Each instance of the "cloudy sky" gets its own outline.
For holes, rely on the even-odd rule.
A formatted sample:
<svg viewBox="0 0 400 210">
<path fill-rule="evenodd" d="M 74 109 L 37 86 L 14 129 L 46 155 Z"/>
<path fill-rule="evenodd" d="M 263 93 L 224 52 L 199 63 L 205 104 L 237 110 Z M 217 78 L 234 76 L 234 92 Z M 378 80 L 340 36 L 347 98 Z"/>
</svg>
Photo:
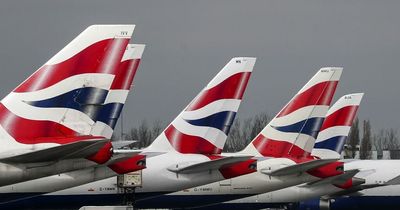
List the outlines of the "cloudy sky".
<svg viewBox="0 0 400 210">
<path fill-rule="evenodd" d="M 359 115 L 361 119 L 370 119 L 375 128 L 400 126 L 400 29 L 400 1 L 374 1 L 360 0 L 326 1 L 244 0 L 240 1 L 226 0 L 213 1 L 183 0 L 138 1 L 74 0 L 63 1 L 47 0 L 10 0 L 0 2 L 0 43 L 1 85 L 0 96 L 4 96 L 88 26 L 92 24 L 136 24 L 133 42 L 147 44 L 141 66 L 135 80 L 135 88 L 131 93 L 125 109 L 125 124 L 137 125 L 141 120 L 151 121 L 158 119 L 168 122 L 174 118 L 209 80 L 220 70 L 231 57 L 240 56 L 254 56 L 258 58 L 255 69 L 239 113 L 239 117 L 248 117 L 264 111 L 275 114 L 320 67 L 327 66 L 344 66 L 344 71 L 335 99 L 346 93 L 361 92 L 366 93 Z"/>
</svg>

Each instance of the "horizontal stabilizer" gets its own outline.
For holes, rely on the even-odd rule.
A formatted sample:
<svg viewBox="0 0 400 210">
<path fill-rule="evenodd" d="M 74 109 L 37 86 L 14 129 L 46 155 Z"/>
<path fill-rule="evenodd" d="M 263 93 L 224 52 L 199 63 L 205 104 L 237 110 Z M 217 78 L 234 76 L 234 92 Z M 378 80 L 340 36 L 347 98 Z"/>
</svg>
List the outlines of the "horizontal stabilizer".
<svg viewBox="0 0 400 210">
<path fill-rule="evenodd" d="M 194 173 L 198 172 L 203 171 L 218 169 L 222 167 L 241 162 L 251 159 L 254 156 L 233 156 L 229 157 L 225 157 L 204 162 L 196 163 L 187 163 L 177 164 L 169 167 L 168 170 L 172 172 L 179 173 L 187 174 L 190 173 Z"/>
<path fill-rule="evenodd" d="M 117 149 L 132 145 L 133 144 L 137 142 L 136 140 L 124 140 L 122 141 L 112 141 L 112 145 L 114 149 Z"/>
<path fill-rule="evenodd" d="M 355 176 L 359 171 L 358 169 L 352 169 L 354 170 L 350 170 L 346 171 L 342 174 L 334 176 L 319 180 L 307 183 L 306 186 L 312 187 L 327 184 L 331 184 L 340 185 L 344 183 Z M 362 182 L 365 183 L 365 180 Z M 361 182 L 360 184 L 362 184 Z"/>
<path fill-rule="evenodd" d="M 113 155 L 107 163 L 107 165 L 108 165 L 118 162 L 126 160 L 134 156 L 141 154 L 141 151 L 139 150 L 134 150 L 136 151 L 130 150 L 129 152 L 121 153 L 113 153 Z"/>
<path fill-rule="evenodd" d="M 353 187 L 327 196 L 329 196 L 329 198 L 333 198 L 348 195 L 353 195 L 362 194 L 360 191 L 373 188 L 385 186 L 390 185 L 395 185 L 400 184 L 399 181 L 400 177 L 396 177 L 384 183 L 380 184 L 368 184 L 360 183 Z M 357 179 L 366 181 L 363 179 L 357 178 Z M 353 183 L 354 182 L 354 178 L 356 178 L 355 176 L 353 179 Z"/>
<path fill-rule="evenodd" d="M 140 155 L 145 155 L 147 157 L 153 157 L 167 153 L 165 152 L 149 152 L 151 151 L 142 152 L 142 150 L 134 149 L 119 149 L 115 150 L 114 148 L 113 153 L 114 155 L 125 154 L 133 154 L 137 153 L 138 155 L 140 152 Z"/>
<path fill-rule="evenodd" d="M 390 181 L 385 182 L 385 185 L 399 185 L 400 183 L 400 175 L 398 176 L 396 176 L 395 178 L 388 180 Z"/>
<path fill-rule="evenodd" d="M 96 153 L 106 144 L 110 141 L 107 139 L 98 139 L 92 140 L 79 141 L 72 143 L 57 146 L 25 153 L 7 157 L 0 158 L 0 162 L 15 164 L 33 163 L 42 162 L 52 162 L 61 160 L 66 159 L 80 158 L 84 158 Z"/>
<path fill-rule="evenodd" d="M 288 175 L 305 172 L 328 164 L 336 161 L 339 159 L 318 159 L 314 160 L 289 166 L 282 168 L 281 168 L 274 170 L 262 169 L 261 172 L 268 175 L 275 176 L 281 176 Z"/>
</svg>

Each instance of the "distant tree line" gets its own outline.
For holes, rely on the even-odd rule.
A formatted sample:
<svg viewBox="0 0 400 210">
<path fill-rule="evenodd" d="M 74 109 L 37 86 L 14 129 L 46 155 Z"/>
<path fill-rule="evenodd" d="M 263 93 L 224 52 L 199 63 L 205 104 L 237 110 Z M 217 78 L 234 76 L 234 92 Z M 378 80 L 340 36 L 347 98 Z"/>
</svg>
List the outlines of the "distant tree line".
<svg viewBox="0 0 400 210">
<path fill-rule="evenodd" d="M 271 120 L 270 116 L 266 113 L 261 113 L 256 116 L 244 119 L 243 120 L 239 119 L 235 119 L 235 120 L 230 130 L 227 141 L 224 148 L 224 152 L 236 152 L 241 150 L 245 148 L 267 124 Z"/>
<path fill-rule="evenodd" d="M 397 130 L 392 128 L 387 128 L 389 129 L 380 129 L 373 137 L 373 142 L 374 146 L 378 153 L 378 155 L 385 151 L 385 150 L 390 152 L 390 159 L 400 159 L 400 153 L 399 155 L 400 147 L 399 138 L 397 132 Z"/>
<path fill-rule="evenodd" d="M 157 120 L 149 124 L 146 120 L 142 120 L 138 126 L 139 127 L 134 127 L 130 129 L 127 133 L 114 133 L 113 137 L 111 138 L 114 140 L 133 140 L 137 141 L 133 146 L 136 148 L 143 148 L 149 146 L 159 134 L 163 131 L 164 127 L 164 126 L 162 122 L 163 121 Z"/>
<path fill-rule="evenodd" d="M 371 124 L 369 120 L 364 120 L 363 122 L 362 137 L 360 137 L 360 130 L 359 119 L 356 119 L 351 128 L 349 136 L 347 142 L 345 152 L 345 158 L 355 158 L 358 150 L 359 152 L 359 159 L 371 159 L 372 150 L 376 150 L 378 158 L 382 158 L 383 151 L 389 151 L 390 159 L 400 159 L 400 143 L 399 138 L 397 133 L 397 129 L 391 128 L 383 128 L 372 134 Z"/>
<path fill-rule="evenodd" d="M 357 118 L 351 127 L 349 135 L 345 147 L 345 158 L 356 158 L 356 154 L 358 153 L 360 159 L 371 159 L 372 150 L 377 150 L 378 156 L 382 155 L 383 151 L 389 151 L 390 157 L 392 159 L 400 159 L 400 141 L 396 129 L 390 128 L 385 128 L 381 129 L 376 132 L 372 132 L 371 124 L 369 120 L 362 120 L 362 129 L 360 129 L 360 120 Z M 242 119 L 236 118 L 230 129 L 227 141 L 224 148 L 224 152 L 236 152 L 245 148 L 267 124 L 271 119 L 270 115 L 264 112 L 251 117 Z M 134 146 L 137 148 L 144 148 L 151 144 L 154 139 L 163 131 L 166 125 L 162 121 L 158 120 L 150 123 L 144 120 L 136 127 L 130 129 L 127 133 L 115 134 L 120 136 L 113 139 L 137 140 L 138 141 Z"/>
</svg>

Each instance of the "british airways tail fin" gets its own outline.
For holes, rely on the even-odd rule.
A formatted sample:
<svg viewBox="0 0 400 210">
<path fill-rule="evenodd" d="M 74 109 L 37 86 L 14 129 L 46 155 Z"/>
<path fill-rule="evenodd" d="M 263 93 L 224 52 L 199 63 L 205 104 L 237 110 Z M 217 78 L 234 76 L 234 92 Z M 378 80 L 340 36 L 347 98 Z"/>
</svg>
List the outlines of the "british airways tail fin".
<svg viewBox="0 0 400 210">
<path fill-rule="evenodd" d="M 88 110 L 92 116 L 90 117 L 96 121 L 96 122 L 91 131 L 91 135 L 98 136 L 102 136 L 107 138 L 111 138 L 113 131 L 122 111 L 124 105 L 128 96 L 128 94 L 132 86 L 134 78 L 140 63 L 145 47 L 145 45 L 141 44 L 129 44 L 124 54 L 120 64 L 117 72 L 102 106 L 90 105 L 92 108 Z"/>
<path fill-rule="evenodd" d="M 336 158 L 340 158 L 343 148 L 358 110 L 360 104 L 363 97 L 364 93 L 357 93 L 353 94 L 349 94 L 342 97 L 330 108 L 328 112 L 325 120 L 318 135 L 314 148 L 312 151 L 312 155 L 323 159 Z"/>
<path fill-rule="evenodd" d="M 242 152 L 246 154 L 260 155 L 268 157 L 295 157 L 297 158 L 304 157 L 310 154 L 321 126 L 329 107 L 342 72 L 342 68 L 328 67 L 319 70 L 311 79 L 289 102 L 270 122 Z"/>
<path fill-rule="evenodd" d="M 79 138 L 91 134 L 96 122 L 91 116 L 87 108 L 92 106 L 103 105 L 112 86 L 115 76 L 118 72 L 120 64 L 134 29 L 134 25 L 92 25 L 85 30 L 10 93 L 0 102 L 0 134 L 4 137 L 0 139 L 6 146 L 1 148 L 17 147 L 22 144 L 28 145 L 40 143 L 49 143 L 64 144 L 73 142 L 86 138 Z"/>
<path fill-rule="evenodd" d="M 226 141 L 227 136 L 244 94 L 245 90 L 256 60 L 255 58 L 245 57 L 232 58 L 228 63 L 169 125 L 155 140 L 148 149 L 166 151 L 176 151 L 182 153 L 211 154 L 216 154 L 221 152 Z"/>
</svg>

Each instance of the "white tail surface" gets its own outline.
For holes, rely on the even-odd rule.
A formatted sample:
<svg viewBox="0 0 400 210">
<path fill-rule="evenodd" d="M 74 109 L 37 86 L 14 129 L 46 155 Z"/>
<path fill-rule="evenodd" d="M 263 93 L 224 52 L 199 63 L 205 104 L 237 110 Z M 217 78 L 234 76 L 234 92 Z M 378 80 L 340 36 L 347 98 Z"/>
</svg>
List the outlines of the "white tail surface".
<svg viewBox="0 0 400 210">
<path fill-rule="evenodd" d="M 319 70 L 311 79 L 268 124 L 242 152 L 246 154 L 250 154 L 258 156 L 273 157 L 302 157 L 310 154 L 315 142 L 315 140 L 329 107 L 342 72 L 342 68 L 327 67 Z"/>
<path fill-rule="evenodd" d="M 242 99 L 254 66 L 256 58 L 244 57 L 238 57 L 232 59 L 208 84 L 189 104 L 156 139 L 150 147 L 152 150 L 171 151 L 176 151 L 182 153 L 213 154 L 220 154 L 226 141 L 227 136 Z"/>
<path fill-rule="evenodd" d="M 1 101 L 0 108 L 0 135 L 2 143 L 2 148 L 7 149 L 17 148 L 22 144 L 32 145 L 41 143 L 46 144 L 64 144 L 86 139 L 86 135 L 90 134 L 95 123 L 89 113 L 93 112 L 90 107 L 103 105 L 117 73 L 124 53 L 134 29 L 135 25 L 92 25 L 85 30 L 22 83 Z"/>
<path fill-rule="evenodd" d="M 312 151 L 312 155 L 316 156 L 323 159 L 340 158 L 343 148 L 348 136 L 358 110 L 360 104 L 363 97 L 364 93 L 356 93 L 352 94 L 349 94 L 342 97 L 330 108 L 326 116 L 326 118 L 322 126 L 317 138 L 316 143 Z"/>
</svg>

